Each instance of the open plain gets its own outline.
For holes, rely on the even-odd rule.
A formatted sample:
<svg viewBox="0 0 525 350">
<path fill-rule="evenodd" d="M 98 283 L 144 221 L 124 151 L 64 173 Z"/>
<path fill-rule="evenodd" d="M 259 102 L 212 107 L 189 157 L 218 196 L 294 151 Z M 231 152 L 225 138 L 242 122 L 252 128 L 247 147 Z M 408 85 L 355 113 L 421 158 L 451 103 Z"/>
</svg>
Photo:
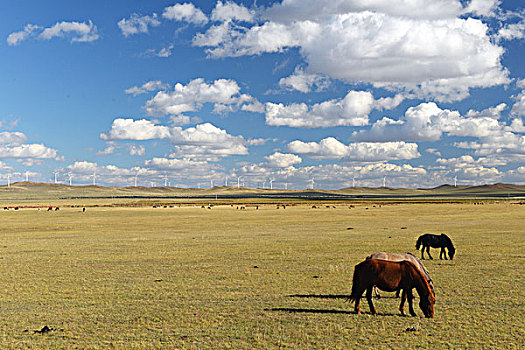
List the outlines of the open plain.
<svg viewBox="0 0 525 350">
<path fill-rule="evenodd" d="M 375 348 L 490 348 L 523 349 L 525 336 L 525 266 L 525 207 L 516 201 L 487 201 L 482 206 L 471 203 L 358 203 L 351 210 L 348 203 L 290 203 L 285 210 L 270 203 L 259 204 L 223 203 L 212 207 L 164 201 L 166 205 L 120 206 L 117 199 L 109 206 L 94 206 L 108 202 L 93 200 L 56 202 L 60 211 L 32 208 L 29 201 L 19 210 L 1 211 L 0 278 L 2 289 L 0 297 L 0 343 L 2 348 L 215 348 L 249 349 L 254 348 Z M 399 300 L 384 292 L 384 298 L 373 300 L 380 315 L 370 316 L 365 299 L 362 304 L 364 314 L 356 315 L 346 298 L 350 293 L 353 268 L 369 254 L 378 251 L 418 253 L 414 246 L 419 234 L 445 232 L 452 238 L 457 250 L 455 260 L 439 260 L 439 250 L 431 249 L 434 259 L 423 261 L 434 279 L 437 299 L 434 319 L 425 319 L 415 300 L 416 317 L 401 317 L 398 310 Z"/>
</svg>

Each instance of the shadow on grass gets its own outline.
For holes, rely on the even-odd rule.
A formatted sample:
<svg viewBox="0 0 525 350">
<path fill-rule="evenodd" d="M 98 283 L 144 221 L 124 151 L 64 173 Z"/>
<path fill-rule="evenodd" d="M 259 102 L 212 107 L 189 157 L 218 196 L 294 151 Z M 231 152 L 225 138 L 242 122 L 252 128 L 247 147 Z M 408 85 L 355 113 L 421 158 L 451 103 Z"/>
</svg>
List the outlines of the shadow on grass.
<svg viewBox="0 0 525 350">
<path fill-rule="evenodd" d="M 264 309 L 264 311 L 282 312 L 297 313 L 304 313 L 325 314 L 347 314 L 358 315 L 353 311 L 342 310 L 328 309 L 316 309 L 294 308 L 272 308 L 268 309 Z M 399 314 L 385 313 L 379 312 L 376 316 L 397 316 L 404 317 Z M 363 312 L 362 310 L 361 314 L 372 314 L 369 312 Z"/>
<path fill-rule="evenodd" d="M 303 298 L 310 298 L 329 299 L 349 299 L 351 295 L 326 294 L 328 295 L 318 294 L 294 294 L 292 295 L 288 295 L 288 297 Z M 391 295 L 385 296 L 383 295 L 379 298 L 373 295 L 373 298 L 380 299 L 400 299 L 395 297 L 395 295 Z M 363 299 L 367 299 L 364 296 Z"/>
<path fill-rule="evenodd" d="M 296 313 L 305 313 L 326 314 L 355 314 L 355 312 L 351 311 L 344 310 L 322 309 L 314 309 L 294 308 L 272 308 L 268 309 L 265 309 L 265 311 L 283 312 Z"/>
</svg>

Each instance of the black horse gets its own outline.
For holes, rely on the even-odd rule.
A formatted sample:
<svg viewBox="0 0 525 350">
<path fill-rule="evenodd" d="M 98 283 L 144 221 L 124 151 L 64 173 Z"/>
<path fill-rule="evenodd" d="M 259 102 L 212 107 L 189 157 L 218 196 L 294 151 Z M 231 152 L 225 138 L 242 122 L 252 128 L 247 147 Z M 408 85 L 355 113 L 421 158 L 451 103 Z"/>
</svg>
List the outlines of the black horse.
<svg viewBox="0 0 525 350">
<path fill-rule="evenodd" d="M 448 250 L 448 255 L 452 261 L 455 253 L 455 249 L 450 238 L 446 235 L 442 233 L 441 235 L 429 234 L 425 234 L 420 236 L 417 241 L 416 246 L 417 250 L 422 244 L 421 255 L 421 259 L 424 259 L 424 254 L 425 248 L 428 255 L 430 259 L 433 259 L 430 253 L 430 247 L 435 248 L 441 248 L 440 257 L 441 260 L 443 255 L 446 261 L 447 259 L 445 250 L 445 246 Z"/>
</svg>

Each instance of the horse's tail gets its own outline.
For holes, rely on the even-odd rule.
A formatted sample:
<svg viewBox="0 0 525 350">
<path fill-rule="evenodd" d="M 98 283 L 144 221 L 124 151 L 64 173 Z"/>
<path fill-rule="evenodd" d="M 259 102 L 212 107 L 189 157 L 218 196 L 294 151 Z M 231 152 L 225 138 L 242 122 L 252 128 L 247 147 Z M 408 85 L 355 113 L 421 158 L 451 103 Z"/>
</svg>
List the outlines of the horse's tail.
<svg viewBox="0 0 525 350">
<path fill-rule="evenodd" d="M 352 283 L 352 289 L 350 297 L 348 298 L 350 302 L 354 302 L 359 296 L 360 298 L 359 291 L 361 290 L 360 285 L 360 281 L 358 269 L 360 264 L 355 266 Z"/>
<path fill-rule="evenodd" d="M 422 243 L 422 236 L 420 236 L 417 241 L 416 244 L 416 246 L 415 246 L 418 251 Z"/>
</svg>

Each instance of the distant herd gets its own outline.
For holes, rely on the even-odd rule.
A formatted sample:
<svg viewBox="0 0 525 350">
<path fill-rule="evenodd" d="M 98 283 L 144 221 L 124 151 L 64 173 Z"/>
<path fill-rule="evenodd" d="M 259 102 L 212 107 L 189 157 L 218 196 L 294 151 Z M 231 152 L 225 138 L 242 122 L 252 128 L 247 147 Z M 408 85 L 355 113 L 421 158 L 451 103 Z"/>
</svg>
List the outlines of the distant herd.
<svg viewBox="0 0 525 350">
<path fill-rule="evenodd" d="M 425 316 L 432 318 L 434 315 L 435 293 L 433 280 L 421 260 L 409 253 L 405 254 L 398 254 L 379 252 L 370 255 L 362 262 L 355 266 L 351 294 L 349 299 L 355 303 L 355 312 L 360 314 L 360 299 L 365 291 L 371 314 L 378 314 L 372 302 L 372 292 L 376 287 L 376 296 L 380 297 L 377 289 L 390 292 L 402 292 L 399 310 L 404 315 L 404 304 L 407 299 L 411 316 L 416 316 L 412 303 L 414 297 L 412 291 L 415 287 L 420 299 L 419 306 Z M 434 259 L 430 254 L 430 248 L 441 248 L 440 259 L 447 259 L 445 247 L 448 251 L 448 256 L 452 260 L 455 254 L 455 249 L 450 238 L 442 233 L 441 235 L 427 234 L 421 235 L 416 242 L 416 250 L 421 247 L 421 259 L 424 259 L 425 249 L 430 259 Z"/>
</svg>

